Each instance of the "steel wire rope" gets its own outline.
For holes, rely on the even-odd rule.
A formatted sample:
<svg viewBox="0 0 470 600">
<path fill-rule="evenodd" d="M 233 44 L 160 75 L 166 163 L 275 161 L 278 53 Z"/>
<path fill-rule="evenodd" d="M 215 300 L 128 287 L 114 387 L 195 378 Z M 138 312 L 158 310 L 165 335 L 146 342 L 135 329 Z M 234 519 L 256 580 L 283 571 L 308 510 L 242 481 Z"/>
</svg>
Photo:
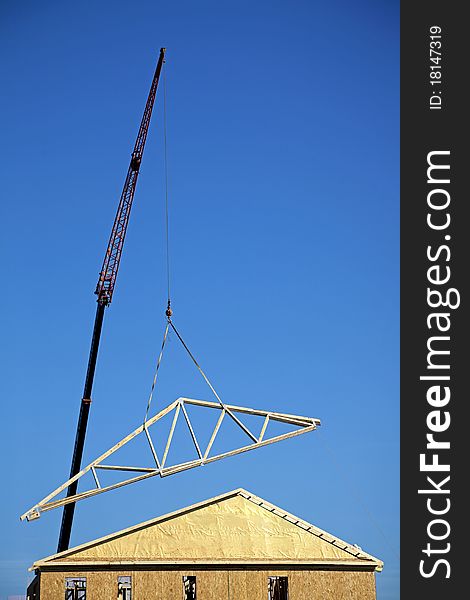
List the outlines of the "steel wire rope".
<svg viewBox="0 0 470 600">
<path fill-rule="evenodd" d="M 221 406 L 230 417 L 255 441 L 258 441 L 252 433 L 233 413 L 223 402 L 210 381 L 204 372 L 172 321 L 171 296 L 171 284 L 169 228 L 169 204 L 168 181 L 167 140 L 167 100 L 166 67 L 163 70 L 163 122 L 164 144 L 164 169 L 165 191 L 165 227 L 166 249 L 167 291 L 167 307 L 166 312 L 167 322 L 160 352 L 157 362 L 155 373 L 148 401 L 144 420 L 144 424 L 146 423 L 156 384 L 166 342 L 168 338 L 169 329 L 170 325 L 177 337 Z"/>
<path fill-rule="evenodd" d="M 163 93 L 164 97 L 163 102 L 163 120 L 164 142 L 164 168 L 165 190 L 165 223 L 166 245 L 166 257 L 167 279 L 167 285 L 168 307 L 169 308 L 171 303 L 170 270 L 170 255 L 169 232 L 169 205 L 168 182 L 168 170 L 167 147 L 167 95 L 166 72 L 166 67 L 163 70 Z"/>
<path fill-rule="evenodd" d="M 165 235 L 166 257 L 167 285 L 167 323 L 165 328 L 160 352 L 158 357 L 153 380 L 147 404 L 144 420 L 144 425 L 147 420 L 157 381 L 158 374 L 162 359 L 164 350 L 168 335 L 170 324 L 171 308 L 170 265 L 169 230 L 169 205 L 168 182 L 167 136 L 167 94 L 166 73 L 165 60 L 163 66 L 163 125 L 164 159 L 165 216 Z"/>
</svg>

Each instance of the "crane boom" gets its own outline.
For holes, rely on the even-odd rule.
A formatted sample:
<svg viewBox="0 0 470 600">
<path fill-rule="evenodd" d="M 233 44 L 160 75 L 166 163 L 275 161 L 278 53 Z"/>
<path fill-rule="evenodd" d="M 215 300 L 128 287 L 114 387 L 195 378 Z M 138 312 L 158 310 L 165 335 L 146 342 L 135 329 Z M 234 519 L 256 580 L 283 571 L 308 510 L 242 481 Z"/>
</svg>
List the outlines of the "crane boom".
<svg viewBox="0 0 470 600">
<path fill-rule="evenodd" d="M 95 292 L 97 296 L 97 308 L 93 331 L 83 395 L 81 402 L 71 467 L 70 479 L 80 471 L 91 399 L 91 395 L 105 308 L 111 303 L 118 271 L 141 162 L 162 67 L 164 62 L 165 48 L 161 48 L 160 54 L 132 155 L 105 256 Z M 73 502 L 64 506 L 58 544 L 58 552 L 67 550 L 69 545 L 75 506 Z M 78 480 L 71 483 L 67 490 L 67 497 L 73 496 L 77 493 Z"/>
<path fill-rule="evenodd" d="M 165 48 L 162 49 L 150 90 L 133 152 L 112 230 L 108 246 L 95 292 L 98 296 L 98 302 L 107 305 L 111 303 L 125 237 L 136 185 L 152 112 L 160 74 L 164 58 Z"/>
</svg>

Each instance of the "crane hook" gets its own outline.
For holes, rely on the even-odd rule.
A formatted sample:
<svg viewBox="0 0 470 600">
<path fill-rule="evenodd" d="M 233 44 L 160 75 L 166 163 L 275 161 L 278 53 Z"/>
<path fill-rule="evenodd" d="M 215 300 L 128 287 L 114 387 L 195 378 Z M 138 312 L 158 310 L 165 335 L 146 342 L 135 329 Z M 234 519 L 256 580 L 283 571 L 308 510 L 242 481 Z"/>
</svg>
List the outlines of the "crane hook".
<svg viewBox="0 0 470 600">
<path fill-rule="evenodd" d="M 171 302 L 172 301 L 168 300 L 167 308 L 165 312 L 165 313 L 167 317 L 169 322 L 171 319 L 171 315 L 172 317 L 173 312 L 171 308 Z"/>
</svg>

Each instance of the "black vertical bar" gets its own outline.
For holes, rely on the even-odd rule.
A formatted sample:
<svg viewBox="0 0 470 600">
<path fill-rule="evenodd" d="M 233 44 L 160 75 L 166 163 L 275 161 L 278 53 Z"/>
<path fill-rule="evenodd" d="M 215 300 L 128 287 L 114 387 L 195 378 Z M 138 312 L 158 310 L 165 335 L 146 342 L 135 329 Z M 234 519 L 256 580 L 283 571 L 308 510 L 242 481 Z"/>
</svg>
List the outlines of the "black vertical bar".
<svg viewBox="0 0 470 600">
<path fill-rule="evenodd" d="M 461 597 L 467 585 L 466 553 L 463 549 L 467 518 L 459 521 L 458 508 L 468 504 L 464 490 L 467 469 L 458 464 L 467 455 L 464 410 L 469 401 L 466 387 L 468 320 L 464 318 L 468 303 L 468 192 L 465 187 L 468 170 L 466 141 L 469 133 L 464 86 L 467 78 L 468 26 L 462 3 L 429 0 L 401 3 L 401 598 L 447 599 Z"/>
<path fill-rule="evenodd" d="M 81 402 L 71 467 L 70 474 L 70 479 L 80 471 L 90 407 L 92 389 L 103 321 L 105 305 L 98 302 L 95 319 L 83 395 Z M 69 548 L 70 539 L 73 519 L 75 507 L 75 503 L 71 503 L 64 506 L 58 545 L 58 553 Z M 67 497 L 75 495 L 77 491 L 78 484 L 78 480 L 70 484 L 67 491 Z"/>
</svg>

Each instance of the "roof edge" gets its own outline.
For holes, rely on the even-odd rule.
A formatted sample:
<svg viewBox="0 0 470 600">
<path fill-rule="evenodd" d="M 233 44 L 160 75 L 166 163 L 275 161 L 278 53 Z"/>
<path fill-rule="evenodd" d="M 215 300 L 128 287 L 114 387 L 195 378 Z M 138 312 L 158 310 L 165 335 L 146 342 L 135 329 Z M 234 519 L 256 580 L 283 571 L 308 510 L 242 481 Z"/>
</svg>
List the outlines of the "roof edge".
<svg viewBox="0 0 470 600">
<path fill-rule="evenodd" d="M 380 571 L 383 569 L 384 563 L 378 558 L 364 551 L 358 546 L 349 543 L 331 534 L 308 522 L 269 502 L 242 488 L 238 488 L 237 492 L 247 499 L 283 518 L 309 532 L 315 535 L 324 541 L 328 542 L 346 552 L 350 554 L 357 559 L 365 559 L 376 563 Z"/>
<path fill-rule="evenodd" d="M 97 567 L 113 567 L 117 570 L 123 567 L 131 567 L 131 568 L 152 566 L 156 567 L 179 568 L 189 565 L 196 570 L 200 569 L 221 567 L 237 569 L 241 567 L 259 569 L 260 567 L 271 568 L 307 569 L 316 568 L 330 570 L 345 567 L 349 570 L 377 570 L 376 564 L 369 560 L 357 559 L 350 559 L 300 560 L 228 560 L 183 560 L 179 561 L 125 560 L 112 561 L 108 560 L 63 561 L 55 563 L 43 563 L 39 561 L 34 568 L 30 566 L 29 571 L 42 568 L 46 571 L 54 571 L 72 567 L 76 570 L 87 570 Z"/>
</svg>

